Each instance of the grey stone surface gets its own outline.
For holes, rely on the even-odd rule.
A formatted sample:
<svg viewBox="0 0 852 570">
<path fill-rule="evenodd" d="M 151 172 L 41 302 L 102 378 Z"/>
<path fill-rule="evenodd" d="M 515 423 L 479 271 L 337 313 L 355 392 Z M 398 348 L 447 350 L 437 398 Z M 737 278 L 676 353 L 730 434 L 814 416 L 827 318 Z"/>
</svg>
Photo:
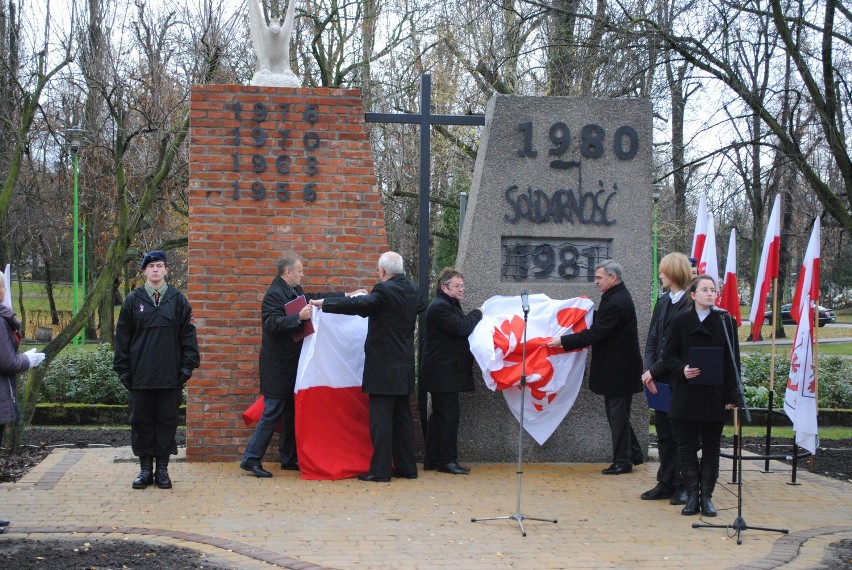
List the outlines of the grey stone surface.
<svg viewBox="0 0 852 570">
<path fill-rule="evenodd" d="M 587 276 L 606 255 L 603 249 L 595 259 L 581 259 L 587 266 L 578 267 L 578 278 L 561 278 L 557 268 L 550 272 L 551 279 L 536 278 L 531 271 L 526 277 L 515 278 L 504 276 L 504 241 L 513 240 L 534 245 L 551 244 L 557 253 L 557 264 L 567 261 L 568 275 L 572 274 L 569 244 L 580 244 L 580 250 L 593 244 L 608 244 L 610 256 L 624 265 L 625 281 L 637 307 L 640 339 L 643 348 L 651 309 L 652 250 L 652 109 L 649 101 L 559 97 L 495 96 L 489 103 L 456 264 L 466 277 L 465 308 L 477 307 L 493 295 L 517 295 L 524 290 L 560 299 L 586 295 L 598 303 L 601 294 Z M 524 436 L 524 458 L 534 461 L 610 462 L 611 439 L 603 408 L 603 398 L 588 391 L 585 379 L 577 401 L 558 429 L 542 447 Z M 459 439 L 459 456 L 468 461 L 511 461 L 517 454 L 519 424 L 508 410 L 502 394 L 491 392 L 479 377 L 476 391 L 462 395 L 462 418 Z M 534 214 L 518 218 L 518 194 L 546 196 L 551 205 L 551 215 L 542 207 L 537 220 Z M 647 448 L 648 412 L 643 393 L 634 397 L 632 420 L 643 447 Z M 636 147 L 623 135 L 616 145 L 614 135 L 619 127 L 632 127 L 638 138 Z M 586 125 L 598 125 L 604 129 L 600 145 L 585 144 L 596 134 Z M 566 139 L 565 127 L 570 130 L 570 142 L 559 155 L 560 142 Z M 538 154 L 523 153 L 525 133 L 530 133 L 528 149 Z M 570 208 L 573 199 L 586 208 Z M 561 159 L 563 168 L 554 168 L 553 161 Z M 553 203 L 562 214 L 553 216 Z M 617 145 L 623 158 L 616 157 Z"/>
</svg>

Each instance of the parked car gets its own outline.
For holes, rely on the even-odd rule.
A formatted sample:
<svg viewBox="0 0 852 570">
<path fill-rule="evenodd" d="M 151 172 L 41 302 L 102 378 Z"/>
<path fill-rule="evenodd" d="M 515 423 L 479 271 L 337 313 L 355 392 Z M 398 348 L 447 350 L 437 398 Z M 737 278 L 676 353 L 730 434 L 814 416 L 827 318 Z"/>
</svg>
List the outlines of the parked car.
<svg viewBox="0 0 852 570">
<path fill-rule="evenodd" d="M 828 323 L 832 323 L 836 321 L 836 315 L 832 310 L 819 305 L 819 326 L 822 327 Z M 796 324 L 791 315 L 791 304 L 785 304 L 781 306 L 781 313 L 782 323 L 785 325 L 791 325 Z M 764 320 L 764 324 L 771 324 L 773 312 L 771 311 L 766 311 Z"/>
</svg>

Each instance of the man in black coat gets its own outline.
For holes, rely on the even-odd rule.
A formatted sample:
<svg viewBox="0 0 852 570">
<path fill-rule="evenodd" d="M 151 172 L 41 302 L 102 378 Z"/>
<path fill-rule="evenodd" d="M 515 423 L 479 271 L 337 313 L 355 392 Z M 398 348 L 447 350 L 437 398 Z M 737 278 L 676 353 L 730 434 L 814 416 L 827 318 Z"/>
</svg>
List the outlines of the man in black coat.
<svg viewBox="0 0 852 570">
<path fill-rule="evenodd" d="M 644 455 L 630 423 L 630 413 L 633 394 L 642 391 L 641 377 L 643 370 L 639 344 L 636 311 L 631 295 L 622 281 L 622 266 L 613 260 L 606 260 L 596 267 L 594 280 L 601 292 L 602 296 L 591 327 L 581 332 L 551 339 L 547 346 L 555 347 L 562 346 L 566 351 L 579 349 L 591 345 L 592 349 L 589 380 L 589 387 L 592 392 L 604 396 L 606 413 L 612 436 L 613 456 L 612 464 L 603 470 L 603 474 L 616 474 L 631 473 L 633 465 L 644 463 Z"/>
<path fill-rule="evenodd" d="M 297 372 L 303 339 L 295 340 L 293 334 L 301 332 L 312 315 L 312 306 L 308 303 L 296 313 L 286 315 L 285 305 L 303 295 L 308 299 L 328 296 L 344 296 L 340 293 L 306 294 L 300 286 L 304 273 L 304 261 L 302 257 L 292 251 L 284 253 L 277 263 L 277 275 L 273 280 L 262 301 L 262 335 L 259 359 L 260 391 L 264 398 L 263 413 L 247 446 L 240 464 L 241 468 L 259 477 L 272 477 L 271 473 L 263 468 L 262 461 L 277 425 L 281 422 L 281 433 L 279 439 L 279 458 L 282 470 L 299 470 L 295 434 L 295 411 L 294 392 Z"/>
<path fill-rule="evenodd" d="M 192 310 L 186 297 L 176 289 L 164 282 L 168 272 L 165 253 L 156 249 L 144 255 L 140 269 L 146 279 L 145 284 L 131 292 L 125 299 L 117 321 L 114 343 L 114 369 L 123 385 L 130 391 L 131 409 L 130 421 L 132 450 L 140 459 L 141 471 L 132 484 L 133 489 L 143 489 L 154 482 L 158 488 L 170 489 L 172 485 L 167 469 L 170 455 L 178 453 L 175 438 L 182 396 L 183 387 L 200 363 L 200 359 Z M 152 469 L 156 457 L 156 472 Z"/>
<path fill-rule="evenodd" d="M 473 359 L 467 339 L 482 318 L 482 311 L 476 308 L 465 314 L 460 303 L 465 290 L 462 273 L 446 267 L 438 278 L 435 298 L 430 304 L 425 315 L 423 328 L 424 342 L 421 361 L 420 382 L 430 394 L 432 403 L 426 438 L 425 470 L 436 469 L 440 472 L 454 474 L 468 474 L 470 469 L 459 466 L 457 458 L 457 443 L 460 412 L 458 392 L 474 390 L 473 369 Z"/>
<path fill-rule="evenodd" d="M 386 252 L 379 257 L 377 270 L 379 279 L 369 295 L 347 298 L 331 298 L 310 301 L 325 312 L 369 317 L 367 337 L 364 344 L 365 356 L 362 390 L 369 395 L 370 434 L 374 450 L 369 473 L 357 475 L 359 480 L 377 482 L 389 482 L 392 475 L 412 479 L 417 478 L 414 448 L 414 425 L 410 408 L 410 395 L 413 391 L 415 382 L 414 335 L 417 315 L 426 309 L 426 302 L 416 285 L 404 275 L 403 259 L 397 252 Z"/>
</svg>

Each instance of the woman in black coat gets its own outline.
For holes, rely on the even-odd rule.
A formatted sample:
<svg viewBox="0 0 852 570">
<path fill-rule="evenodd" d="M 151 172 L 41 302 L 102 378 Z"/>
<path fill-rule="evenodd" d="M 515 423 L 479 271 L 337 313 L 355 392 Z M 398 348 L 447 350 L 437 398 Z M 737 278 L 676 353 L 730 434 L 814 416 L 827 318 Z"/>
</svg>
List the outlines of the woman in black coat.
<svg viewBox="0 0 852 570">
<path fill-rule="evenodd" d="M 457 463 L 457 441 L 460 411 L 458 392 L 474 390 L 472 369 L 473 359 L 467 339 L 482 317 L 481 309 L 473 309 L 466 316 L 459 303 L 464 293 L 464 280 L 460 273 L 450 268 L 445 268 L 438 279 L 435 298 L 428 307 L 425 317 L 425 337 L 421 366 L 420 381 L 431 395 L 433 412 L 429 415 L 426 444 L 425 470 L 436 469 L 441 472 L 453 474 L 466 474 L 470 471 Z"/>
<path fill-rule="evenodd" d="M 687 493 L 687 501 L 681 513 L 685 515 L 698 514 L 700 488 L 700 508 L 705 516 L 717 516 L 711 498 L 718 476 L 720 443 L 726 410 L 735 408 L 738 401 L 736 380 L 740 364 L 739 346 L 735 323 L 729 314 L 715 309 L 716 287 L 714 279 L 707 275 L 699 275 L 690 285 L 688 292 L 695 309 L 679 314 L 672 323 L 672 331 L 663 356 L 666 367 L 673 375 L 672 396 L 668 415 L 678 436 L 678 456 Z M 697 455 L 700 441 L 702 453 L 700 464 Z M 699 357 L 704 364 L 703 370 L 696 365 Z M 690 350 L 695 348 L 716 349 L 708 351 Z"/>
<path fill-rule="evenodd" d="M 643 358 L 644 370 L 641 380 L 650 394 L 657 394 L 659 389 L 669 388 L 673 380 L 666 372 L 662 357 L 667 338 L 671 332 L 671 323 L 678 314 L 692 308 L 686 290 L 692 279 L 692 268 L 689 260 L 683 253 L 669 253 L 659 262 L 659 275 L 662 285 L 667 291 L 656 302 L 650 323 Z M 676 437 L 668 417 L 668 410 L 655 409 L 654 422 L 658 441 L 659 461 L 656 486 L 640 495 L 643 500 L 667 499 L 674 505 L 686 504 L 686 495 L 677 461 L 678 447 Z M 658 383 L 667 384 L 660 387 Z"/>
</svg>

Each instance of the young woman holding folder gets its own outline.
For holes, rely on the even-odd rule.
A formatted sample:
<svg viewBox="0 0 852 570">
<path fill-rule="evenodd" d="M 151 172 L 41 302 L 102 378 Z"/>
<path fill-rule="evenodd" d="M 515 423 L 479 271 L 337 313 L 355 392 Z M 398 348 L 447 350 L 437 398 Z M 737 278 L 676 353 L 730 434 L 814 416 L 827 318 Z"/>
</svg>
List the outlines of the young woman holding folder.
<svg viewBox="0 0 852 570">
<path fill-rule="evenodd" d="M 675 376 L 681 371 L 667 371 L 663 359 L 663 349 L 671 332 L 671 323 L 677 315 L 692 308 L 692 303 L 685 291 L 693 278 L 690 260 L 685 254 L 673 252 L 663 257 L 659 264 L 659 275 L 662 286 L 667 290 L 656 302 L 650 323 L 643 358 L 645 371 L 642 376 L 642 382 L 649 396 L 649 406 L 655 409 L 654 419 L 659 455 L 659 463 L 656 486 L 640 495 L 642 500 L 669 500 L 671 505 L 682 505 L 686 503 L 686 494 L 678 463 L 678 444 L 668 414 L 668 395 Z M 661 402 L 655 404 L 651 399 L 659 393 Z"/>
<path fill-rule="evenodd" d="M 678 457 L 687 494 L 687 502 L 681 512 L 685 515 L 694 515 L 701 511 L 705 516 L 712 517 L 717 514 L 711 498 L 718 477 L 720 444 L 726 409 L 734 409 L 737 404 L 736 374 L 740 366 L 739 346 L 735 323 L 729 314 L 713 305 L 717 296 L 715 280 L 708 275 L 698 275 L 686 291 L 693 304 L 693 309 L 677 316 L 672 322 L 672 330 L 663 355 L 666 368 L 674 374 L 671 401 L 668 416 L 678 436 Z M 697 456 L 700 441 L 702 456 L 700 463 Z"/>
</svg>

